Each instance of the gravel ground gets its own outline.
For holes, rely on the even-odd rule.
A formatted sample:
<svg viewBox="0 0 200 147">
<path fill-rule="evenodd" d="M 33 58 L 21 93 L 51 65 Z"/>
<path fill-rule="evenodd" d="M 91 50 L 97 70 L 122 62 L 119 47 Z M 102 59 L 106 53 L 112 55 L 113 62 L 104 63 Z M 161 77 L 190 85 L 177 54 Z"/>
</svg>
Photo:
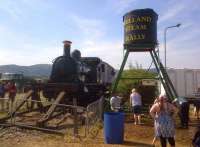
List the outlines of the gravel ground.
<svg viewBox="0 0 200 147">
<path fill-rule="evenodd" d="M 126 123 L 125 128 L 125 133 L 124 137 L 125 141 L 124 144 L 120 145 L 112 145 L 104 144 L 103 134 L 103 130 L 101 129 L 98 131 L 98 135 L 94 138 L 95 137 L 91 135 L 87 138 L 75 138 L 77 139 L 70 138 L 66 136 L 62 137 L 57 135 L 49 134 L 44 133 L 39 131 L 22 129 L 14 127 L 1 129 L 0 132 L 0 147 L 69 147 L 91 147 L 95 146 L 102 147 L 122 147 L 129 146 L 146 147 L 150 147 L 154 132 L 153 129 L 154 128 L 150 125 L 146 125 L 136 126 L 132 123 Z M 193 135 L 194 131 L 195 128 L 191 126 L 189 129 L 177 129 L 176 132 L 176 146 L 185 147 L 189 147 L 191 143 L 191 139 Z M 156 146 L 159 146 L 159 141 L 157 141 Z"/>
</svg>

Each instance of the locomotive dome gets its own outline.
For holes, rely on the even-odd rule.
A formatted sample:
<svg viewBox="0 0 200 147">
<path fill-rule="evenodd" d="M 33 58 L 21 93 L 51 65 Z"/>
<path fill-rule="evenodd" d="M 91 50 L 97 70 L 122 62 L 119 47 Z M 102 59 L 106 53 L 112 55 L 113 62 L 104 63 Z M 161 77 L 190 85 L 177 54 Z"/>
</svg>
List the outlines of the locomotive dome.
<svg viewBox="0 0 200 147">
<path fill-rule="evenodd" d="M 76 60 L 80 60 L 81 56 L 81 52 L 79 50 L 75 49 L 71 54 L 71 57 Z"/>
</svg>

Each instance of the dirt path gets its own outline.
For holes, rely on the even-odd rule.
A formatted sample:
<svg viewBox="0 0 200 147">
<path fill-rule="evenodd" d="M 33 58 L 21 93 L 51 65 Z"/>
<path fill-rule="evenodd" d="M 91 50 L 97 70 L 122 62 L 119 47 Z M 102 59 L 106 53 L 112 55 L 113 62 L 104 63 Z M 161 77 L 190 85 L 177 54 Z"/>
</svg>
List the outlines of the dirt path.
<svg viewBox="0 0 200 147">
<path fill-rule="evenodd" d="M 79 142 L 77 143 L 68 143 L 75 141 L 72 138 L 69 142 L 69 138 L 63 137 L 65 138 L 55 135 L 42 133 L 42 132 L 31 130 L 25 130 L 17 128 L 14 128 L 4 129 L 0 131 L 0 147 L 69 147 L 92 147 L 96 146 L 101 147 L 125 147 L 129 146 L 146 147 L 150 147 L 154 132 L 153 127 L 150 125 L 146 125 L 136 126 L 132 123 L 126 123 L 125 128 L 125 133 L 124 137 L 125 141 L 123 145 L 112 145 L 104 144 L 103 133 L 103 129 L 99 130 L 99 134 L 96 138 L 92 138 L 92 137 L 85 139 L 82 138 L 82 140 L 76 139 L 75 142 Z M 193 135 L 195 127 L 190 126 L 189 129 L 177 129 L 176 132 L 176 145 L 179 147 L 189 147 L 191 143 L 191 139 Z M 159 142 L 158 140 L 156 146 L 159 146 Z"/>
</svg>

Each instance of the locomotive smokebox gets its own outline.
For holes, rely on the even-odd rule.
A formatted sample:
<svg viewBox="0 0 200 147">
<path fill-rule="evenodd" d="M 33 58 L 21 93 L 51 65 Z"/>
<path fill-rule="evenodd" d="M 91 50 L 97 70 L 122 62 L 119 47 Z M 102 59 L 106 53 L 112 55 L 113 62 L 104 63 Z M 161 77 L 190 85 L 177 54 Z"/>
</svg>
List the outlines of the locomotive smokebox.
<svg viewBox="0 0 200 147">
<path fill-rule="evenodd" d="M 157 25 L 158 15 L 151 9 L 136 9 L 138 10 L 134 10 L 125 14 L 123 18 L 124 24 L 124 48 L 130 51 L 144 51 L 155 48 L 155 47 L 157 44 Z"/>
<path fill-rule="evenodd" d="M 64 56 L 69 57 L 70 57 L 70 51 L 72 42 L 67 40 L 65 40 L 64 42 L 63 40 L 64 48 Z"/>
</svg>

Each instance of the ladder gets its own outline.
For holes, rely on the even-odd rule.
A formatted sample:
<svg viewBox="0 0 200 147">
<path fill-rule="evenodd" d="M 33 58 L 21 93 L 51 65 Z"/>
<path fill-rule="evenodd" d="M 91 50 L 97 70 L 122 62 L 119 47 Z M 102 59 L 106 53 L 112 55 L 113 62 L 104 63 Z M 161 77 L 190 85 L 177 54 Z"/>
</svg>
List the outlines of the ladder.
<svg viewBox="0 0 200 147">
<path fill-rule="evenodd" d="M 156 68 L 159 75 L 160 80 L 166 92 L 166 95 L 172 100 L 178 97 L 178 95 L 168 75 L 165 68 L 164 67 L 159 58 L 158 55 L 157 55 L 155 50 L 151 50 L 150 53 Z"/>
</svg>

